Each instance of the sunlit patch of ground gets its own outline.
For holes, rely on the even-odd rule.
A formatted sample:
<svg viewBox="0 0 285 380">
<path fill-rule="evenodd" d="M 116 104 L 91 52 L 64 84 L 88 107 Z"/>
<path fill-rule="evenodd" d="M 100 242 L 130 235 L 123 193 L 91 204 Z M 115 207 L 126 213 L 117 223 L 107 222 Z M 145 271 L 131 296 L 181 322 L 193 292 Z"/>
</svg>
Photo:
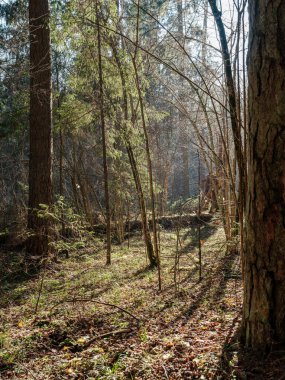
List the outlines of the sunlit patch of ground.
<svg viewBox="0 0 285 380">
<path fill-rule="evenodd" d="M 3 284 L 1 293 L 0 330 L 0 379 L 7 379 L 158 379 L 235 379 L 240 370 L 237 366 L 237 344 L 236 335 L 240 320 L 241 302 L 241 282 L 238 253 L 227 253 L 223 231 L 219 226 L 207 226 L 202 229 L 202 282 L 198 277 L 198 264 L 197 231 L 184 229 L 179 232 L 179 270 L 176 276 L 176 288 L 174 282 L 175 257 L 177 246 L 177 231 L 160 231 L 163 291 L 158 291 L 157 270 L 148 270 L 144 247 L 140 236 L 132 238 L 129 250 L 126 243 L 113 247 L 112 266 L 106 266 L 102 245 L 81 250 L 58 263 L 54 263 L 45 271 L 32 278 L 18 278 L 15 284 Z M 43 287 L 38 301 L 41 282 Z M 34 311 L 38 300 L 37 316 Z"/>
</svg>

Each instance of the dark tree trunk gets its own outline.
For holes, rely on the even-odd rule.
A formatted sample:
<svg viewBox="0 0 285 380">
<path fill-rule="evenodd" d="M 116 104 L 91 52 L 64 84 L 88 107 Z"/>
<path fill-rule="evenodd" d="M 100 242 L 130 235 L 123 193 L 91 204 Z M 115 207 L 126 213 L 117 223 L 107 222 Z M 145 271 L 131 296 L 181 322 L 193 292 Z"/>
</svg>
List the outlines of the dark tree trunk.
<svg viewBox="0 0 285 380">
<path fill-rule="evenodd" d="M 250 136 L 249 147 L 249 186 L 248 203 L 246 213 L 246 229 L 244 271 L 244 299 L 242 333 L 242 338 L 246 345 L 254 349 L 263 351 L 269 349 L 273 342 L 285 345 L 285 199 L 285 45 L 285 2 L 281 0 L 270 1 L 266 0 L 249 1 L 250 20 L 249 65 L 249 132 Z"/>
<path fill-rule="evenodd" d="M 51 55 L 50 51 L 49 8 L 49 4 L 48 0 L 30 0 L 29 5 L 30 56 L 30 150 L 29 173 L 29 201 L 28 228 L 33 231 L 33 235 L 28 242 L 28 251 L 36 256 L 48 253 L 48 228 L 49 222 L 47 218 L 39 218 L 36 211 L 42 204 L 51 205 L 52 199 L 52 122 L 51 89 Z"/>
<path fill-rule="evenodd" d="M 244 162 L 242 142 L 240 127 L 240 122 L 238 117 L 237 96 L 234 84 L 231 62 L 230 51 L 229 51 L 227 39 L 224 25 L 221 17 L 221 13 L 218 9 L 217 4 L 217 0 L 208 0 L 218 29 L 220 40 L 225 74 L 226 84 L 228 95 L 228 99 L 230 111 L 231 124 L 234 140 L 235 152 L 238 164 L 239 169 L 240 181 L 240 195 L 242 202 L 241 208 L 242 208 L 245 200 L 241 197 L 244 195 L 244 188 L 246 181 L 246 172 Z"/>
<path fill-rule="evenodd" d="M 133 150 L 129 142 L 127 140 L 126 145 L 127 151 L 134 179 L 139 200 L 141 212 L 142 224 L 143 232 L 145 243 L 147 254 L 149 261 L 151 267 L 154 267 L 158 265 L 156 256 L 154 252 L 152 241 L 149 229 L 147 213 L 146 212 L 146 208 L 144 194 L 142 189 L 140 177 L 137 166 L 135 158 L 133 152 Z"/>
</svg>

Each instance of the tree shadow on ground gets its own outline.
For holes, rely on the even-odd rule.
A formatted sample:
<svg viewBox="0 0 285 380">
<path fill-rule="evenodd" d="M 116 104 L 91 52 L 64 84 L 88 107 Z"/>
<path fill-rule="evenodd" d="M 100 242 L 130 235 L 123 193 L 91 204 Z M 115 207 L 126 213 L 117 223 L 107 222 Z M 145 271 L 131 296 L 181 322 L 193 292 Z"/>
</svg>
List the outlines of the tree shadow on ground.
<svg viewBox="0 0 285 380">
<path fill-rule="evenodd" d="M 195 294 L 195 299 L 191 304 L 183 313 L 183 317 L 189 320 L 193 314 L 200 306 L 204 301 L 206 299 L 208 299 L 210 303 L 215 304 L 222 298 L 226 288 L 226 283 L 230 278 L 225 276 L 224 273 L 225 269 L 231 267 L 237 256 L 236 252 L 232 251 L 220 259 L 218 264 L 211 274 L 208 275 L 202 283 L 198 293 Z M 214 283 L 217 279 L 218 275 L 218 283 Z M 178 320 L 180 317 L 178 315 Z"/>
<path fill-rule="evenodd" d="M 224 343 L 218 366 L 214 376 L 215 379 L 226 380 L 236 379 L 241 380 L 285 380 L 285 351 L 276 351 L 272 350 L 269 354 L 263 355 L 259 352 L 254 353 L 244 348 L 240 342 L 240 316 L 238 316 L 233 321 L 231 328 Z"/>
<path fill-rule="evenodd" d="M 187 230 L 182 237 L 182 241 L 185 241 L 188 237 L 194 238 L 184 246 L 182 246 L 182 243 L 178 252 L 179 260 L 183 257 L 185 258 L 188 254 L 198 247 L 199 243 L 198 239 L 195 234 L 198 236 L 197 231 L 198 231 L 196 227 L 194 227 Z M 185 283 L 190 279 L 191 279 L 198 273 L 199 267 L 191 253 L 191 257 L 187 256 L 195 266 L 189 270 L 187 270 L 187 274 L 184 278 L 179 280 L 179 286 L 181 286 Z M 201 230 L 201 240 L 205 241 L 211 237 L 217 230 L 217 227 L 213 226 L 205 225 Z M 173 288 L 173 284 L 172 284 L 164 288 L 164 291 L 168 291 Z M 173 261 L 175 255 L 173 253 Z M 173 271 L 174 269 L 174 263 L 173 265 Z"/>
<path fill-rule="evenodd" d="M 236 379 L 237 372 L 235 367 L 233 367 L 233 360 L 235 356 L 238 352 L 239 342 L 239 323 L 240 315 L 237 315 L 232 322 L 222 348 L 222 352 L 220 358 L 214 377 L 216 379 L 225 380 Z"/>
<path fill-rule="evenodd" d="M 187 296 L 190 300 L 191 304 L 171 322 L 174 324 L 180 320 L 183 320 L 183 324 L 188 323 L 195 311 L 200 308 L 206 299 L 209 303 L 209 307 L 216 307 L 225 294 L 227 282 L 232 280 L 231 271 L 235 262 L 236 262 L 238 255 L 237 251 L 232 251 L 220 258 L 217 265 L 210 274 L 206 274 L 200 283 L 198 280 L 187 290 L 191 291 L 190 298 L 188 293 Z M 198 270 L 197 266 L 180 282 L 179 286 L 182 287 L 184 283 L 196 274 Z M 174 293 L 168 300 L 163 308 L 157 313 L 161 313 L 172 306 L 171 300 L 177 297 Z M 174 286 L 173 285 L 170 285 L 164 290 L 167 291 Z"/>
<path fill-rule="evenodd" d="M 207 239 L 216 232 L 218 228 L 217 226 L 209 225 L 202 224 L 200 227 L 201 237 L 201 239 Z M 197 243 L 198 245 L 198 226 L 195 226 L 191 227 L 185 232 L 183 236 L 183 240 L 184 240 L 189 237 L 194 238 L 196 244 Z"/>
<path fill-rule="evenodd" d="M 198 248 L 199 244 L 199 238 L 198 227 L 191 227 L 182 237 L 182 241 L 184 241 L 188 238 L 191 238 L 191 241 L 186 245 L 182 248 L 180 249 L 179 253 L 180 255 L 184 253 L 188 252 L 193 249 Z M 205 241 L 209 238 L 217 231 L 217 227 L 213 226 L 209 226 L 207 225 L 205 226 L 201 226 L 200 233 L 200 240 Z"/>
<path fill-rule="evenodd" d="M 26 255 L 24 251 L 15 251 L 11 252 L 7 251 L 0 251 L 0 307 L 3 308 L 11 306 L 11 302 L 20 303 L 24 294 L 27 290 L 23 288 L 22 291 L 18 289 L 27 282 L 38 277 L 41 269 L 41 265 L 32 262 L 27 260 Z"/>
<path fill-rule="evenodd" d="M 148 265 L 147 266 L 137 270 L 137 271 L 130 276 L 126 278 L 128 280 L 134 277 L 141 278 L 142 278 L 147 274 L 151 272 L 156 270 L 156 267 Z"/>
</svg>

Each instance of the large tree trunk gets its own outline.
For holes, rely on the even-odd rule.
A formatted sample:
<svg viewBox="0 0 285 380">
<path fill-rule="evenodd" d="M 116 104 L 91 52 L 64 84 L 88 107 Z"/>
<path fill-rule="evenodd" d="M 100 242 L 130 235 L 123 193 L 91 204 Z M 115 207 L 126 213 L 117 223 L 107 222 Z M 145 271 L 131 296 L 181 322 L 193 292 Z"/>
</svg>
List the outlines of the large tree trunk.
<svg viewBox="0 0 285 380">
<path fill-rule="evenodd" d="M 49 221 L 45 218 L 39 218 L 37 212 L 41 204 L 50 205 L 52 201 L 52 119 L 51 111 L 52 109 L 51 102 L 51 57 L 50 48 L 49 11 L 49 4 L 48 0 L 30 0 L 29 7 L 30 54 L 30 150 L 29 173 L 29 202 L 28 227 L 33 231 L 33 235 L 29 240 L 27 249 L 31 253 L 37 255 L 42 254 L 46 254 L 48 250 L 48 225 Z"/>
<path fill-rule="evenodd" d="M 242 334 L 243 339 L 247 346 L 263 351 L 269 348 L 273 342 L 285 344 L 285 216 L 285 49 L 285 4 L 283 0 L 270 1 L 266 0 L 249 1 L 250 19 L 249 65 L 249 131 L 250 135 L 249 148 L 249 185 L 248 203 L 246 213 L 246 228 L 244 274 L 244 300 Z"/>
</svg>

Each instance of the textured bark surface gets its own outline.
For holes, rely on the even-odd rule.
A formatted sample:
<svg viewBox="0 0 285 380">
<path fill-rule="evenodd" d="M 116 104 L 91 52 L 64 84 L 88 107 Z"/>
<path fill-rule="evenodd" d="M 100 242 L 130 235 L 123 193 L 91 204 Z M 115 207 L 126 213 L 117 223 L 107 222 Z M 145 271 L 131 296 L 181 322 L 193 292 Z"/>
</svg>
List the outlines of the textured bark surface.
<svg viewBox="0 0 285 380">
<path fill-rule="evenodd" d="M 285 4 L 284 0 L 258 0 L 249 2 L 250 18 L 250 33 L 248 65 L 249 73 L 249 131 L 250 135 L 249 148 L 249 190 L 246 215 L 245 259 L 244 264 L 245 288 L 242 333 L 242 337 L 247 346 L 264 351 L 274 342 L 284 345 L 285 341 Z"/>
<path fill-rule="evenodd" d="M 48 249 L 48 220 L 39 218 L 34 210 L 39 208 L 40 204 L 50 205 L 52 198 L 52 186 L 51 173 L 52 161 L 51 94 L 51 63 L 50 42 L 49 19 L 49 4 L 48 0 L 30 0 L 29 6 L 30 50 L 30 155 L 29 178 L 29 206 L 28 227 L 33 230 L 35 235 L 28 241 L 28 250 L 35 255 L 45 254 Z"/>
</svg>

